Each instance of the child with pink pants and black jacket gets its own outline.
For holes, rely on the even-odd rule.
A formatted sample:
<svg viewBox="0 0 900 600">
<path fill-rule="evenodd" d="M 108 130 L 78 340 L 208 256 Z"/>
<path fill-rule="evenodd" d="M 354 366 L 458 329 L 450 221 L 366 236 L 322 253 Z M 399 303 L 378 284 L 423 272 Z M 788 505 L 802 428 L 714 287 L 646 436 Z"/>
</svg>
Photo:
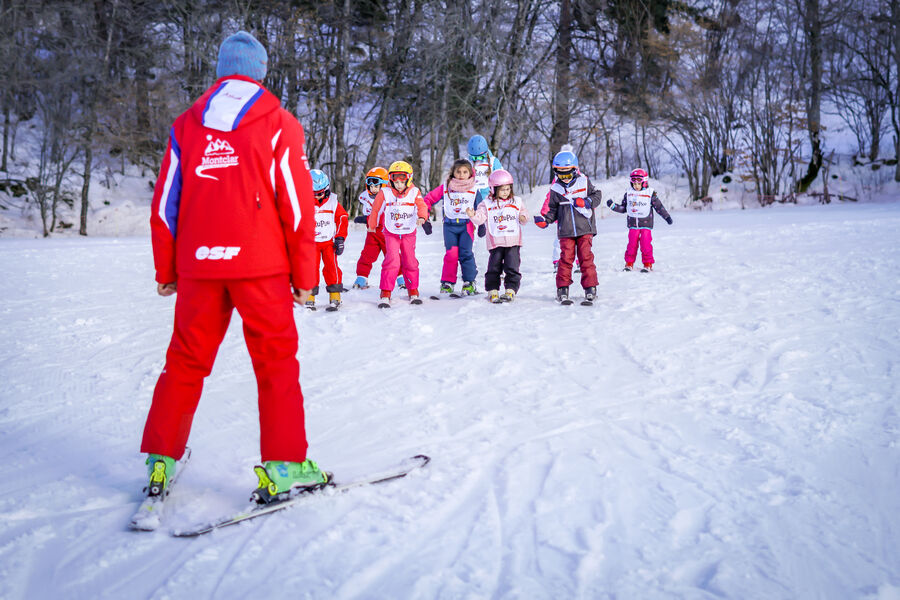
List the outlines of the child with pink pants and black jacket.
<svg viewBox="0 0 900 600">
<path fill-rule="evenodd" d="M 670 226 L 674 222 L 659 199 L 654 189 L 649 187 L 649 175 L 644 169 L 634 169 L 630 175 L 631 187 L 624 196 L 621 204 L 607 200 L 608 207 L 615 212 L 622 213 L 627 213 L 627 225 L 629 229 L 628 242 L 624 256 L 626 264 L 624 270 L 632 271 L 639 246 L 641 251 L 643 267 L 640 272 L 651 272 L 654 262 L 652 243 L 653 211 L 657 212 Z"/>
</svg>

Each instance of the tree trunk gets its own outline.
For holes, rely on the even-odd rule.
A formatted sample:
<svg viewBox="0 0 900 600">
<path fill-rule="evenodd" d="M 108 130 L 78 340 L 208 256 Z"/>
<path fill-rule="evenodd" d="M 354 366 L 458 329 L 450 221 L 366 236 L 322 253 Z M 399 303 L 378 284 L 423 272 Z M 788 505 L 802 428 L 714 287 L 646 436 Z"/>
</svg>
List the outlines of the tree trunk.
<svg viewBox="0 0 900 600">
<path fill-rule="evenodd" d="M 562 0 L 560 6 L 560 12 L 556 58 L 554 98 L 553 99 L 553 119 L 550 140 L 550 161 L 569 139 L 570 131 L 570 67 L 572 51 L 571 32 L 571 13 L 569 0 Z"/>
<path fill-rule="evenodd" d="M 89 193 L 92 169 L 92 161 L 93 155 L 92 151 L 93 135 L 93 124 L 90 124 L 85 137 L 84 154 L 83 182 L 81 192 L 81 200 L 80 223 L 79 234 L 83 236 L 87 236 L 87 219 L 89 207 Z M 95 118 L 92 109 L 91 114 L 92 121 Z"/>
<path fill-rule="evenodd" d="M 334 121 L 336 148 L 334 174 L 337 185 L 333 189 L 342 205 L 346 208 L 351 206 L 347 182 L 347 149 L 345 135 L 345 124 L 348 104 L 352 101 L 347 92 L 347 72 L 350 25 L 350 0 L 343 0 L 339 22 L 337 61 L 335 76 L 335 99 Z"/>
<path fill-rule="evenodd" d="M 821 140 L 822 55 L 822 25 L 819 8 L 819 0 L 805 0 L 804 20 L 809 59 L 809 84 L 807 102 L 807 124 L 811 148 L 811 157 L 806 173 L 797 185 L 797 192 L 805 192 L 816 179 L 823 162 L 823 154 Z"/>
</svg>

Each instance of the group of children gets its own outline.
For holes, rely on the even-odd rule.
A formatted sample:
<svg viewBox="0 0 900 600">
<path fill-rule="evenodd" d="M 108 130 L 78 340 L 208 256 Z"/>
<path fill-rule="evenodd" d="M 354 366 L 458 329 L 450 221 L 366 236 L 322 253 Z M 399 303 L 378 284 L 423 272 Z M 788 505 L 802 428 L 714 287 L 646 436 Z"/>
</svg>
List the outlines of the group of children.
<svg viewBox="0 0 900 600">
<path fill-rule="evenodd" d="M 473 246 L 476 229 L 486 240 L 489 257 L 483 285 L 491 302 L 513 301 L 520 287 L 522 231 L 530 216 L 522 198 L 514 194 L 514 178 L 491 153 L 483 136 L 475 135 L 467 144 L 469 158 L 455 160 L 445 182 L 423 196 L 412 181 L 413 169 L 406 161 L 394 161 L 387 170 L 378 166 L 366 172 L 365 189 L 358 198 L 362 214 L 353 221 L 367 224 L 367 236 L 358 263 L 354 288 L 365 289 L 374 263 L 382 253 L 379 308 L 389 308 L 395 286 L 406 287 L 410 304 L 420 304 L 418 261 L 415 254 L 417 228 L 421 226 L 426 235 L 433 233 L 428 211 L 442 201 L 445 252 L 439 293 L 457 296 L 477 294 L 475 280 L 477 273 Z M 532 218 L 540 229 L 556 222 L 560 257 L 556 270 L 556 299 L 563 304 L 572 304 L 569 294 L 576 258 L 586 305 L 596 299 L 598 281 L 591 241 L 596 234 L 595 209 L 601 200 L 601 192 L 580 169 L 575 153 L 563 149 L 552 160 L 553 181 L 540 213 Z M 316 208 L 316 240 L 331 311 L 341 305 L 342 275 L 336 259 L 343 251 L 349 217 L 330 189 L 329 179 L 322 171 L 312 170 Z M 627 214 L 628 242 L 625 254 L 625 271 L 632 270 L 640 248 L 644 273 L 651 270 L 654 263 L 652 248 L 653 210 L 671 225 L 673 221 L 650 184 L 647 172 L 638 168 L 631 173 L 630 187 L 620 202 L 605 201 L 612 211 Z M 314 311 L 318 282 L 306 306 Z M 458 268 L 464 281 L 459 292 L 455 291 Z"/>
</svg>

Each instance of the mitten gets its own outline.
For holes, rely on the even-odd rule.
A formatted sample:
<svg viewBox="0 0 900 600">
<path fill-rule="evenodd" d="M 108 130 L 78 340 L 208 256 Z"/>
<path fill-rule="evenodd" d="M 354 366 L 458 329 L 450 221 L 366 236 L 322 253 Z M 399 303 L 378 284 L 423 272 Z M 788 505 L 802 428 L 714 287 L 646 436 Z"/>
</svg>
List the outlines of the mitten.
<svg viewBox="0 0 900 600">
<path fill-rule="evenodd" d="M 548 224 L 546 220 L 543 216 L 535 215 L 533 218 L 535 223 L 537 227 L 541 228 L 545 228 L 549 225 Z"/>
<path fill-rule="evenodd" d="M 590 209 L 591 207 L 591 202 L 589 198 L 576 198 L 575 201 L 575 205 L 579 207 L 582 207 Z"/>
<path fill-rule="evenodd" d="M 674 224 L 673 223 L 673 220 L 671 216 L 670 215 L 667 219 L 666 217 L 666 222 L 670 225 Z"/>
<path fill-rule="evenodd" d="M 339 256 L 343 253 L 344 249 L 344 237 L 335 237 L 333 241 L 334 251 L 335 249 L 335 254 Z"/>
<path fill-rule="evenodd" d="M 356 223 L 362 224 L 366 223 L 368 218 L 367 217 L 363 215 L 358 215 L 360 216 L 355 217 L 353 221 Z"/>
<path fill-rule="evenodd" d="M 611 208 L 612 208 L 613 204 L 613 202 L 611 199 L 607 199 L 606 202 L 607 206 Z"/>
<path fill-rule="evenodd" d="M 433 229 L 431 221 L 427 220 L 422 224 L 422 228 L 426 235 L 431 235 L 433 230 Z"/>
<path fill-rule="evenodd" d="M 483 224 L 478 226 L 477 233 L 478 237 L 482 238 L 485 237 L 486 233 L 486 226 L 487 225 Z"/>
</svg>

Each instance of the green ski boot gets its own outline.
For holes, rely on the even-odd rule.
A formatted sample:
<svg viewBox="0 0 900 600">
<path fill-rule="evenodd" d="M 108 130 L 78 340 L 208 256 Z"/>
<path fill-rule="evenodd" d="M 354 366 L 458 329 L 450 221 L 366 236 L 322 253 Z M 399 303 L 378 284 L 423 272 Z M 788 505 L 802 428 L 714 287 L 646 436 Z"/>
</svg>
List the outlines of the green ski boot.
<svg viewBox="0 0 900 600">
<path fill-rule="evenodd" d="M 323 487 L 329 483 L 331 479 L 330 474 L 319 469 L 317 464 L 308 459 L 303 462 L 275 461 L 267 461 L 264 466 L 254 466 L 254 471 L 259 479 L 258 487 L 250 498 L 260 504 L 266 504 L 273 501 L 287 498 L 293 489 L 307 490 L 311 491 Z"/>
<path fill-rule="evenodd" d="M 462 291 L 465 295 L 469 295 L 469 296 L 477 294 L 477 290 L 473 281 L 465 281 L 462 287 Z"/>
<path fill-rule="evenodd" d="M 176 470 L 176 460 L 167 456 L 155 454 L 149 454 L 146 463 L 148 467 L 148 472 L 149 482 L 145 490 L 148 496 L 160 496 L 166 493 L 170 479 L 174 478 Z"/>
</svg>

